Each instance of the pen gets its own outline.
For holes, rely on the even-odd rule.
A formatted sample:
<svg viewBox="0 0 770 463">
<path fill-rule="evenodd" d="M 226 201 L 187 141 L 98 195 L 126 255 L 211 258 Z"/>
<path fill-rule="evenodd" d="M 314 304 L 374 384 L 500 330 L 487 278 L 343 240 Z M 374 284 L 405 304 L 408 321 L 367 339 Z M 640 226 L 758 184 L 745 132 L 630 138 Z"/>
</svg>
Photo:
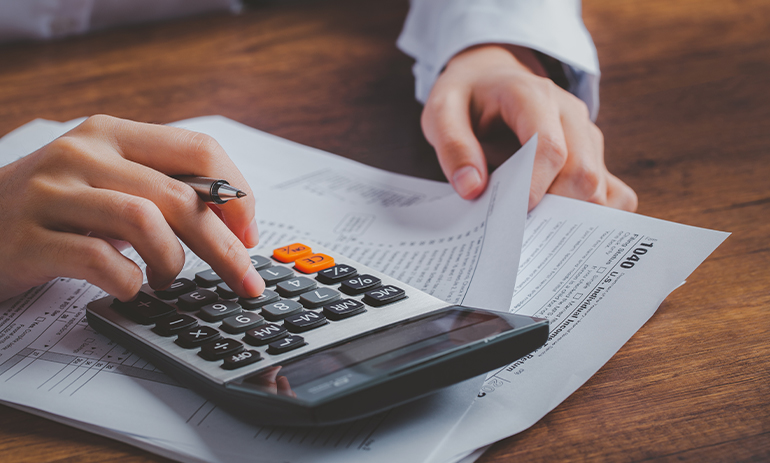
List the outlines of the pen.
<svg viewBox="0 0 770 463">
<path fill-rule="evenodd" d="M 193 188 L 204 202 L 219 204 L 223 204 L 230 200 L 242 198 L 248 194 L 230 185 L 226 180 L 204 177 L 181 175 L 172 177 L 185 183 Z"/>
</svg>

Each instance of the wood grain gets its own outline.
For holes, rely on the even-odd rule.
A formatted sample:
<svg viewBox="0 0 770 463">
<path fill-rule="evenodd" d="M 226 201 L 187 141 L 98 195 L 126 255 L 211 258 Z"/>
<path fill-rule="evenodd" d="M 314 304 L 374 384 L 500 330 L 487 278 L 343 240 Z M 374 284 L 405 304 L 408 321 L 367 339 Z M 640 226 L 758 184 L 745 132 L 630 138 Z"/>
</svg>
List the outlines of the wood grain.
<svg viewBox="0 0 770 463">
<path fill-rule="evenodd" d="M 608 167 L 637 190 L 642 214 L 698 226 L 730 231 L 734 234 L 692 275 L 687 284 L 670 295 L 649 322 L 588 383 L 529 430 L 495 444 L 482 458 L 482 462 L 576 460 L 611 461 L 770 461 L 770 444 L 770 142 L 770 1 L 756 0 L 584 0 L 584 17 L 597 45 L 602 68 L 602 107 L 598 123 L 605 135 Z M 440 180 L 441 171 L 419 128 L 420 106 L 414 101 L 411 61 L 393 46 L 408 7 L 407 1 L 300 0 L 289 2 L 259 2 L 239 16 L 217 15 L 119 29 L 56 42 L 0 45 L 0 134 L 38 117 L 62 121 L 99 112 L 160 123 L 209 114 L 222 114 L 262 130 L 389 170 Z M 165 461 L 159 456 L 6 407 L 0 407 L 0 453 L 3 461 Z"/>
</svg>

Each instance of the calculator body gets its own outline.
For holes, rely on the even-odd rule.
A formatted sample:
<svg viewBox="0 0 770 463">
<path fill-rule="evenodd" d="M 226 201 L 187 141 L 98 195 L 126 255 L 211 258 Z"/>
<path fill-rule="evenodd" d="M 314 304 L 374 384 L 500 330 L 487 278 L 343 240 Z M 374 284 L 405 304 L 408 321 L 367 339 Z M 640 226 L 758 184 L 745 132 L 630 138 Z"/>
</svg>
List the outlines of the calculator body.
<svg viewBox="0 0 770 463">
<path fill-rule="evenodd" d="M 529 317 L 452 305 L 319 246 L 296 243 L 282 249 L 305 247 L 313 252 L 297 258 L 254 255 L 251 260 L 268 283 L 267 298 L 239 299 L 208 268 L 185 272 L 170 291 L 154 291 L 145 284 L 137 300 L 125 304 L 108 297 L 89 303 L 86 317 L 93 328 L 140 355 L 180 382 L 234 413 L 258 424 L 311 426 L 345 422 L 374 414 L 507 364 L 545 344 L 548 334 L 548 321 Z M 302 267 L 302 258 L 313 263 L 319 255 L 329 260 L 320 267 Z M 186 325 L 183 329 L 168 328 L 176 322 Z M 207 338 L 198 344 L 196 336 Z"/>
</svg>

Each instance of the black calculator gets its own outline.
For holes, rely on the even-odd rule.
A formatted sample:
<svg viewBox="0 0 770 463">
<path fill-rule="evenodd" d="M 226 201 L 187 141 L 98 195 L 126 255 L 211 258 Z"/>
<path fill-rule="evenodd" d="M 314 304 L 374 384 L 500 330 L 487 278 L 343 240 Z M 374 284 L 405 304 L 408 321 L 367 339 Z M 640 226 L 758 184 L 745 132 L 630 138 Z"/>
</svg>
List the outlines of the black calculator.
<svg viewBox="0 0 770 463">
<path fill-rule="evenodd" d="M 210 268 L 187 271 L 168 288 L 157 292 L 145 285 L 135 300 L 124 302 L 108 297 L 89 303 L 86 316 L 91 327 L 140 355 L 185 385 L 194 389 L 213 402 L 257 424 L 313 426 L 340 423 L 368 416 L 426 395 L 447 386 L 503 366 L 539 348 L 546 342 L 549 328 L 547 320 L 450 304 L 319 246 L 295 243 L 277 248 L 270 255 L 254 254 L 251 261 L 268 286 L 258 298 L 239 298 Z"/>
</svg>

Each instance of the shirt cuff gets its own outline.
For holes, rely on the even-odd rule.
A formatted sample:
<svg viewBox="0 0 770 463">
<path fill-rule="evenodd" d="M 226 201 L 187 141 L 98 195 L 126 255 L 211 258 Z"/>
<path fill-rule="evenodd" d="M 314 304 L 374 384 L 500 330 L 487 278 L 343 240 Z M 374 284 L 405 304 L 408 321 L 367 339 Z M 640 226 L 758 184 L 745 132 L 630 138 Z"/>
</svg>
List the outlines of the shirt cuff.
<svg viewBox="0 0 770 463">
<path fill-rule="evenodd" d="M 219 10 L 239 11 L 241 6 L 240 0 L 20 0 L 4 1 L 0 0 L 0 42 L 16 40 L 43 39 L 54 39 L 84 33 L 90 30 L 126 24 L 154 21 Z"/>
<path fill-rule="evenodd" d="M 424 103 L 428 96 L 436 79 L 450 59 L 459 52 L 471 46 L 487 43 L 500 43 L 517 45 L 533 49 L 557 59 L 565 65 L 565 73 L 571 73 L 573 83 L 569 90 L 584 101 L 593 117 L 598 113 L 598 97 L 599 67 L 595 47 L 581 19 L 580 2 L 576 0 L 510 0 L 503 2 L 492 0 L 477 0 L 470 2 L 463 0 L 412 0 L 411 9 L 397 43 L 400 49 L 416 60 L 413 70 L 416 80 L 415 93 L 418 100 Z"/>
</svg>

